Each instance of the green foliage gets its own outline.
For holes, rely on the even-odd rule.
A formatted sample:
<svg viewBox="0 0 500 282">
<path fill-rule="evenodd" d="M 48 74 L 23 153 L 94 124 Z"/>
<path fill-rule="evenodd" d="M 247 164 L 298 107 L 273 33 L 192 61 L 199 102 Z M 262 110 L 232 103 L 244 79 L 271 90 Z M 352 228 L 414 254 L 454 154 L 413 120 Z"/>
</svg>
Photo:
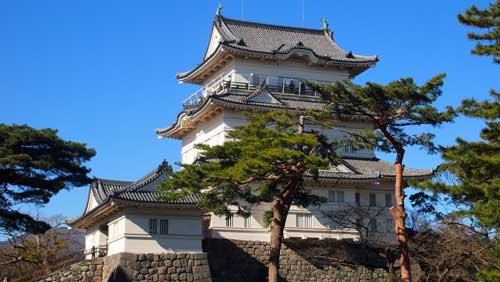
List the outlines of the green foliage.
<svg viewBox="0 0 500 282">
<path fill-rule="evenodd" d="M 0 124 L 0 230 L 9 232 L 14 231 L 33 233 L 41 233 L 47 230 L 50 226 L 16 210 L 15 206 L 19 204 L 46 204 L 50 198 L 61 190 L 86 185 L 92 181 L 87 175 L 91 170 L 81 165 L 95 155 L 95 150 L 86 148 L 84 144 L 63 140 L 57 136 L 57 131 L 52 129 L 37 130 L 26 125 L 10 125 Z"/>
<path fill-rule="evenodd" d="M 439 74 L 419 87 L 412 78 L 403 78 L 384 85 L 369 82 L 364 86 L 354 84 L 348 81 L 337 82 L 332 85 L 323 85 L 312 82 L 305 82 L 310 86 L 321 93 L 322 98 L 329 103 L 325 114 L 338 120 L 351 117 L 360 117 L 367 120 L 373 124 L 374 131 L 353 133 L 354 138 L 363 143 L 369 142 L 383 152 L 394 152 L 406 146 L 420 146 L 431 152 L 436 152 L 437 148 L 432 141 L 434 135 L 428 132 L 417 134 L 406 133 L 404 127 L 426 125 L 437 126 L 454 118 L 455 113 L 451 107 L 447 107 L 445 111 L 441 111 L 432 105 L 442 94 L 442 89 L 444 74 Z"/>
<path fill-rule="evenodd" d="M 458 111 L 469 117 L 482 118 L 486 120 L 486 127 L 481 132 L 481 140 L 471 142 L 458 138 L 455 145 L 444 148 L 442 156 L 444 162 L 438 169 L 438 177 L 433 181 L 426 181 L 422 186 L 433 191 L 444 193 L 452 196 L 454 200 L 468 207 L 460 210 L 459 215 L 474 218 L 484 228 L 497 230 L 500 226 L 500 108 L 500 94 L 492 92 L 493 101 L 478 102 L 473 99 L 464 100 Z"/>
<path fill-rule="evenodd" d="M 490 4 L 488 8 L 484 9 L 480 9 L 474 5 L 465 11 L 465 13 L 458 15 L 458 19 L 462 24 L 482 30 L 482 33 L 476 32 L 472 32 L 468 33 L 468 38 L 477 41 L 475 48 L 472 51 L 473 54 L 484 56 L 492 56 L 495 63 L 500 63 L 500 0 L 496 0 Z"/>
<path fill-rule="evenodd" d="M 213 212 L 219 215 L 228 214 L 228 206 L 233 205 L 238 206 L 240 214 L 246 210 L 241 205 L 242 201 L 251 204 L 257 204 L 263 202 L 272 202 L 278 197 L 282 197 L 287 190 L 293 190 L 293 203 L 301 206 L 316 205 L 321 203 L 324 199 L 309 193 L 303 186 L 302 176 L 306 171 L 316 176 L 319 169 L 327 168 L 331 162 L 336 161 L 332 148 L 333 144 L 328 143 L 325 137 L 315 133 L 298 134 L 296 125 L 297 117 L 285 112 L 269 112 L 256 115 L 247 114 L 248 123 L 228 133 L 228 140 L 223 145 L 211 146 L 200 144 L 196 145 L 200 152 L 200 159 L 195 164 L 183 164 L 181 170 L 172 174 L 168 180 L 160 185 L 160 189 L 164 191 L 168 198 L 181 198 L 189 194 L 202 195 L 199 205 L 203 210 Z M 292 182 L 297 184 L 291 186 Z"/>
</svg>

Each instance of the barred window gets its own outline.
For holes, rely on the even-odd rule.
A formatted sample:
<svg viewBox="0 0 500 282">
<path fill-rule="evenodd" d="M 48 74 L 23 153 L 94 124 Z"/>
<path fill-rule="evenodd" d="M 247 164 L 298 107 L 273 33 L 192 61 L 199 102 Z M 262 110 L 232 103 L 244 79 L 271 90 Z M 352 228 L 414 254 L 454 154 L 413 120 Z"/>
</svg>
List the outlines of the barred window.
<svg viewBox="0 0 500 282">
<path fill-rule="evenodd" d="M 355 194 L 355 203 L 358 205 L 360 205 L 360 194 L 361 193 L 357 192 Z"/>
<path fill-rule="evenodd" d="M 244 227 L 247 228 L 251 228 L 251 217 L 249 216 L 245 217 L 244 218 Z"/>
<path fill-rule="evenodd" d="M 385 195 L 385 201 L 386 207 L 392 207 L 393 203 L 392 202 L 392 194 L 388 193 L 386 194 Z"/>
<path fill-rule="evenodd" d="M 296 219 L 296 227 L 301 228 L 312 228 L 312 215 L 310 214 L 297 214 Z"/>
<path fill-rule="evenodd" d="M 370 193 L 369 196 L 369 206 L 371 207 L 375 207 L 377 205 L 376 202 L 376 194 L 372 193 Z"/>
<path fill-rule="evenodd" d="M 336 195 L 335 191 L 328 191 L 328 202 L 335 202 L 336 200 Z"/>
<path fill-rule="evenodd" d="M 227 215 L 226 218 L 226 227 L 233 227 L 233 214 L 229 214 L 231 215 Z"/>
<path fill-rule="evenodd" d="M 337 202 L 344 202 L 344 191 L 337 191 Z"/>
<path fill-rule="evenodd" d="M 157 219 L 149 219 L 149 234 L 152 235 L 157 235 Z"/>
<path fill-rule="evenodd" d="M 167 235 L 169 233 L 168 228 L 169 230 L 168 220 L 164 219 L 163 219 L 161 220 L 160 221 L 160 235 Z"/>
<path fill-rule="evenodd" d="M 344 202 L 344 191 L 328 191 L 328 202 Z"/>
</svg>

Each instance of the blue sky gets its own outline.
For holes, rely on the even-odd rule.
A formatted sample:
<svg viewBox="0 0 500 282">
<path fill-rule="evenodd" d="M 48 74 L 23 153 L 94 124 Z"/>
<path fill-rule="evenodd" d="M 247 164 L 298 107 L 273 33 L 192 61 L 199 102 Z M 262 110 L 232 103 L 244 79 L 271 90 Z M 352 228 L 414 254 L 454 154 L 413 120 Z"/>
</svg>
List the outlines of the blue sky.
<svg viewBox="0 0 500 282">
<path fill-rule="evenodd" d="M 206 47 L 217 4 L 223 2 L 223 16 L 241 19 L 243 2 L 243 18 L 247 20 L 286 25 L 320 28 L 322 15 L 328 19 L 336 40 L 345 50 L 367 55 L 378 54 L 381 62 L 355 79 L 359 84 L 368 81 L 383 83 L 409 75 L 421 84 L 438 73 L 447 73 L 443 96 L 438 105 L 457 105 L 465 97 L 486 98 L 489 88 L 500 89 L 499 67 L 486 58 L 469 55 L 469 51 L 474 44 L 466 39 L 467 28 L 457 22 L 456 15 L 473 3 L 484 7 L 489 1 L 349 1 L 345 0 L 329 1 L 304 0 L 304 23 L 301 14 L 302 0 L 274 1 L 249 0 L 241 1 L 190 0 L 178 1 L 62 1 L 0 1 L 0 123 L 28 124 L 36 128 L 56 127 L 63 138 L 85 143 L 97 150 L 97 155 L 88 165 L 92 170 L 91 175 L 104 178 L 134 180 L 154 168 L 165 158 L 172 163 L 180 159 L 180 141 L 155 138 L 155 129 L 171 124 L 180 110 L 182 100 L 195 90 L 197 86 L 179 85 L 175 79 L 176 72 L 186 71 L 199 63 Z M 83 187 L 60 193 L 38 211 L 43 216 L 62 213 L 70 217 L 81 215 L 89 188 Z M 460 118 L 455 123 L 436 130 L 438 144 L 450 144 L 458 136 L 475 140 L 482 125 L 480 121 Z M 405 165 L 420 168 L 432 168 L 440 164 L 439 156 L 429 156 L 423 151 L 409 149 Z M 392 162 L 392 155 L 379 155 Z"/>
</svg>

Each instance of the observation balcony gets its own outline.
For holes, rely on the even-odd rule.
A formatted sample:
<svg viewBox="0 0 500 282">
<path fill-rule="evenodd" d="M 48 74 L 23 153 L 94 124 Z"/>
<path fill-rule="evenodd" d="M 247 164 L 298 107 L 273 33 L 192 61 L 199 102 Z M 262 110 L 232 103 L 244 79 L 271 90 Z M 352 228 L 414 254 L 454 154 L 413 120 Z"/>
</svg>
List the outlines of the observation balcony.
<svg viewBox="0 0 500 282">
<path fill-rule="evenodd" d="M 184 110 L 196 108 L 205 102 L 210 96 L 224 94 L 229 92 L 246 93 L 255 91 L 259 87 L 265 85 L 268 90 L 274 94 L 313 97 L 317 97 L 319 96 L 317 92 L 304 84 L 301 79 L 296 78 L 284 77 L 262 76 L 253 74 L 246 76 L 236 73 L 234 70 L 227 73 L 222 74 L 210 81 L 203 87 L 192 94 L 182 102 Z M 333 82 L 323 81 L 315 81 L 322 84 L 330 84 Z"/>
</svg>

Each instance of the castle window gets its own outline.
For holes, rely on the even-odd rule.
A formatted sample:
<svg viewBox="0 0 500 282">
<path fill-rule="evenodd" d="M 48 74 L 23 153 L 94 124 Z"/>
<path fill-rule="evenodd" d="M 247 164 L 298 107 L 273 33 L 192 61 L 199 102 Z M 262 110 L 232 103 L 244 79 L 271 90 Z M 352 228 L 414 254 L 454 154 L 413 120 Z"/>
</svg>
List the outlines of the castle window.
<svg viewBox="0 0 500 282">
<path fill-rule="evenodd" d="M 344 202 L 344 191 L 328 191 L 328 202 Z"/>
<path fill-rule="evenodd" d="M 369 196 L 369 206 L 371 207 L 375 207 L 377 205 L 376 202 L 376 194 L 372 193 L 370 193 Z"/>
<path fill-rule="evenodd" d="M 385 201 L 386 207 L 392 207 L 393 203 L 392 205 L 392 194 L 388 193 L 386 194 L 385 195 Z"/>
<path fill-rule="evenodd" d="M 328 191 L 328 202 L 335 202 L 336 200 L 336 195 L 335 191 Z"/>
<path fill-rule="evenodd" d="M 164 219 L 160 220 L 160 235 L 167 235 L 168 233 L 168 220 L 162 220 Z"/>
<path fill-rule="evenodd" d="M 249 216 L 245 217 L 244 218 L 244 227 L 247 228 L 251 228 L 251 217 Z"/>
<path fill-rule="evenodd" d="M 296 227 L 299 228 L 312 228 L 312 215 L 310 214 L 297 214 L 296 219 Z"/>
<path fill-rule="evenodd" d="M 357 192 L 355 194 L 355 201 L 356 205 L 360 205 L 360 194 L 361 193 Z"/>
<path fill-rule="evenodd" d="M 153 236 L 156 235 L 157 235 L 157 220 L 155 219 L 149 219 L 149 234 Z"/>
<path fill-rule="evenodd" d="M 233 214 L 230 214 L 226 216 L 226 227 L 233 227 Z"/>
<path fill-rule="evenodd" d="M 337 202 L 344 202 L 344 192 L 342 191 L 337 191 Z"/>
</svg>

